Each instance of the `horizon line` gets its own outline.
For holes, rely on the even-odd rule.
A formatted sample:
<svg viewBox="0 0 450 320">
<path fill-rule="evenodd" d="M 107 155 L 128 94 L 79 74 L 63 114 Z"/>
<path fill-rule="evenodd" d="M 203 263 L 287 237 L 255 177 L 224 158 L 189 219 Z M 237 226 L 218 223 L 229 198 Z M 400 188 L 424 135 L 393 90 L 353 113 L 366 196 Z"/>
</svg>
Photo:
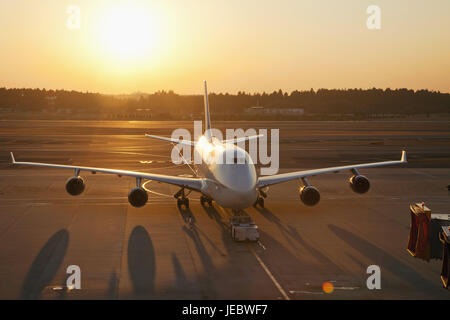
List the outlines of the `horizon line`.
<svg viewBox="0 0 450 320">
<path fill-rule="evenodd" d="M 333 88 L 328 88 L 320 87 L 322 88 L 299 89 L 295 89 L 291 91 L 285 91 L 281 88 L 269 91 L 255 92 L 248 92 L 244 90 L 239 90 L 235 92 L 218 92 L 210 91 L 209 94 L 219 95 L 221 94 L 238 95 L 239 92 L 249 95 L 255 95 L 270 94 L 281 91 L 284 93 L 292 94 L 294 92 L 310 92 L 312 89 L 316 94 L 319 90 L 340 91 L 359 90 L 366 91 L 375 89 L 385 91 L 389 90 L 393 91 L 400 90 L 405 90 L 412 91 L 415 93 L 421 91 L 427 91 L 433 93 L 450 94 L 450 90 L 445 92 L 438 89 L 420 88 L 422 89 L 414 89 L 406 87 L 398 87 L 394 88 L 388 87 L 383 88 L 377 87 L 373 87 L 359 88 L 355 87 Z M 62 91 L 71 92 L 73 91 L 81 93 L 97 94 L 109 96 L 121 96 L 144 95 L 152 95 L 156 93 L 163 92 L 167 93 L 172 92 L 177 95 L 184 96 L 202 96 L 202 93 L 178 93 L 172 89 L 160 89 L 153 92 L 153 93 L 137 91 L 128 93 L 109 93 L 98 91 L 67 89 L 40 88 L 38 87 L 33 88 L 31 87 L 14 87 L 0 86 L 0 89 L 13 90 L 34 90 L 57 91 Z"/>
</svg>

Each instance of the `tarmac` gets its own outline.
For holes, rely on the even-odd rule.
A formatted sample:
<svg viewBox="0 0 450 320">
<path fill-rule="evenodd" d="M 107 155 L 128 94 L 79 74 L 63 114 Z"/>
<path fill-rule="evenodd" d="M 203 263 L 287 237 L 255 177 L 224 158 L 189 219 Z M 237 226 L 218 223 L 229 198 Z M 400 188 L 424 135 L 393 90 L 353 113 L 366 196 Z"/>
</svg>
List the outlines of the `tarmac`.
<svg viewBox="0 0 450 320">
<path fill-rule="evenodd" d="M 232 213 L 213 202 L 213 208 L 200 206 L 199 193 L 190 193 L 190 210 L 179 210 L 173 197 L 176 187 L 150 181 L 145 185 L 150 191 L 148 205 L 136 209 L 127 202 L 128 192 L 136 185 L 133 178 L 81 172 L 87 183 L 85 193 L 74 198 L 65 192 L 65 181 L 74 174 L 69 170 L 9 166 L 9 152 L 13 151 L 17 160 L 104 167 L 175 175 L 192 174 L 186 165 L 174 165 L 170 159 L 172 144 L 145 138 L 144 133 L 169 136 L 175 128 L 193 129 L 193 122 L 83 121 L 18 121 L 0 121 L 0 299 L 388 299 L 450 299 L 450 291 L 443 288 L 440 278 L 441 260 L 424 261 L 411 257 L 406 250 L 410 223 L 409 204 L 424 201 L 433 213 L 450 214 L 450 194 L 446 187 L 450 182 L 450 123 L 445 121 L 273 122 L 212 122 L 218 128 L 275 128 L 280 130 L 280 172 L 368 162 L 400 159 L 402 149 L 408 150 L 407 166 L 359 170 L 371 181 L 371 190 L 365 195 L 354 194 L 348 186 L 349 172 L 317 176 L 308 180 L 321 191 L 321 200 L 317 206 L 307 207 L 300 200 L 298 194 L 299 182 L 293 181 L 270 187 L 264 209 L 251 207 L 245 210 L 259 227 L 261 237 L 258 243 L 237 243 L 231 239 L 228 221 Z M 67 267 L 78 265 L 81 271 L 81 289 L 66 288 Z M 381 271 L 381 289 L 369 289 L 366 284 L 368 278 L 367 267 L 378 265 Z M 330 293 L 325 293 L 322 287 L 328 281 L 335 289 Z"/>
</svg>

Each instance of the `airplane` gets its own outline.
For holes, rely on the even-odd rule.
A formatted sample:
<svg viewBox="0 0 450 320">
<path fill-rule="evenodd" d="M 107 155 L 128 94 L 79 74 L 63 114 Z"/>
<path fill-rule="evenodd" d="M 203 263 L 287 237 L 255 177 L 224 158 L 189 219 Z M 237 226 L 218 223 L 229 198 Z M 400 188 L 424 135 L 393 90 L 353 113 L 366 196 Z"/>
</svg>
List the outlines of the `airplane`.
<svg viewBox="0 0 450 320">
<path fill-rule="evenodd" d="M 256 171 L 254 163 L 246 150 L 235 145 L 235 143 L 259 138 L 263 135 L 246 136 L 229 140 L 219 140 L 211 135 L 211 125 L 207 87 L 206 81 L 204 81 L 204 116 L 205 130 L 202 136 L 196 141 L 170 138 L 146 134 L 147 137 L 187 146 L 194 147 L 194 153 L 199 153 L 202 158 L 211 153 L 215 155 L 210 161 L 204 161 L 195 167 L 196 177 L 183 177 L 113 169 L 44 163 L 15 161 L 14 153 L 10 153 L 12 165 L 21 165 L 74 170 L 74 176 L 69 178 L 66 183 L 66 191 L 71 195 L 76 196 L 81 194 L 85 188 L 85 181 L 80 175 L 81 171 L 110 174 L 133 177 L 136 179 L 136 187 L 129 192 L 128 200 L 131 205 L 138 208 L 144 206 L 148 200 L 148 195 L 142 184 L 143 180 L 150 180 L 179 186 L 180 190 L 174 194 L 179 208 L 189 208 L 189 200 L 185 191 L 195 191 L 201 194 L 200 200 L 202 205 L 207 204 L 211 207 L 213 200 L 222 207 L 231 209 L 235 212 L 253 206 L 264 207 L 264 200 L 267 196 L 266 191 L 269 186 L 292 180 L 302 180 L 303 186 L 299 188 L 299 195 L 302 202 L 308 206 L 314 206 L 320 201 L 320 195 L 319 190 L 309 183 L 308 178 L 319 175 L 349 170 L 352 174 L 349 180 L 350 187 L 356 193 L 362 194 L 367 192 L 370 187 L 369 179 L 359 173 L 358 169 L 404 164 L 407 163 L 406 151 L 402 150 L 401 160 L 367 163 L 291 172 L 258 177 Z M 232 163 L 215 160 L 224 158 L 230 151 L 234 157 Z"/>
</svg>

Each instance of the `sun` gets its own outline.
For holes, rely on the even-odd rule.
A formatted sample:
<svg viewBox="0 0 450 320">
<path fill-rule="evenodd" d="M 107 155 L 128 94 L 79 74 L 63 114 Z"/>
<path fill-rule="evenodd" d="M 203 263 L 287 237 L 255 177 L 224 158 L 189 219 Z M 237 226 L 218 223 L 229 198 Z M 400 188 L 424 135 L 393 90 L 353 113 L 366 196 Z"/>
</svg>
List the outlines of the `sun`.
<svg viewBox="0 0 450 320">
<path fill-rule="evenodd" d="M 110 56 L 124 60 L 131 60 L 144 57 L 149 54 L 158 44 L 158 24 L 156 18 L 152 13 L 150 9 L 144 6 L 123 3 L 111 7 L 105 10 L 99 26 L 99 37 L 103 48 Z"/>
</svg>

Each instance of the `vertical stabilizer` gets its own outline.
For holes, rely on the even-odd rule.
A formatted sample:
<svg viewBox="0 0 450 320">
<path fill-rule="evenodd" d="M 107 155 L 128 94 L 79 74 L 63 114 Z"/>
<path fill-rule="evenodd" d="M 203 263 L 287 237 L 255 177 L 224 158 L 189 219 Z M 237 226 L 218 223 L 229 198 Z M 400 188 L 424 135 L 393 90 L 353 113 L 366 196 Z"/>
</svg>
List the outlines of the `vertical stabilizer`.
<svg viewBox="0 0 450 320">
<path fill-rule="evenodd" d="M 210 115 L 209 106 L 209 102 L 207 88 L 207 83 L 205 79 L 204 82 L 204 107 L 205 121 L 204 126 L 205 124 L 205 136 L 209 139 L 211 139 L 211 131 L 210 133 L 211 126 Z"/>
</svg>

